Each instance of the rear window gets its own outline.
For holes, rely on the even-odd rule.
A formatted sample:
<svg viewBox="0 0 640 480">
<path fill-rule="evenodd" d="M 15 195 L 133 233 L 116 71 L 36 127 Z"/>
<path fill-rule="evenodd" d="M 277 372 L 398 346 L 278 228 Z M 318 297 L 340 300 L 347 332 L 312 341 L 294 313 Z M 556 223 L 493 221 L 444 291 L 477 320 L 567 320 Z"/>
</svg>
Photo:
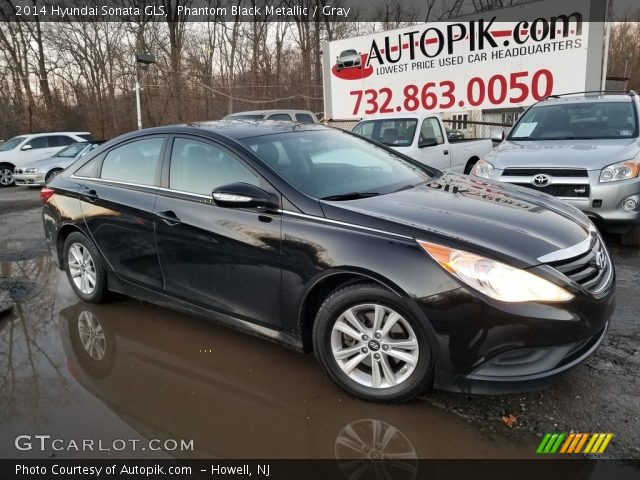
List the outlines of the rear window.
<svg viewBox="0 0 640 480">
<path fill-rule="evenodd" d="M 315 123 L 315 122 L 312 116 L 308 114 L 304 113 L 298 113 L 294 116 L 296 116 L 296 120 L 301 123 Z"/>
<path fill-rule="evenodd" d="M 248 114 L 246 115 L 231 115 L 224 118 L 227 120 L 262 120 L 264 115 L 260 114 Z"/>
<path fill-rule="evenodd" d="M 407 147 L 412 145 L 418 122 L 416 119 L 381 119 L 375 120 L 363 121 L 356 125 L 353 132 L 389 146 L 398 147 Z"/>
</svg>

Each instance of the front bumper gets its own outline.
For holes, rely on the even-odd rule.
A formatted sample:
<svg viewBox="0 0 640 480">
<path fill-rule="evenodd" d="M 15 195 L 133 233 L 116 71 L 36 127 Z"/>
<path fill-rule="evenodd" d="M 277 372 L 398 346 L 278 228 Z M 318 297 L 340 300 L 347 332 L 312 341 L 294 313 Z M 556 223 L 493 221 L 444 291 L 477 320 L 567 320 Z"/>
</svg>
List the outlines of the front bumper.
<svg viewBox="0 0 640 480">
<path fill-rule="evenodd" d="M 13 178 L 16 185 L 39 186 L 43 186 L 45 183 L 45 174 L 43 173 L 28 174 L 20 173 L 14 173 Z"/>
<path fill-rule="evenodd" d="M 579 294 L 570 302 L 554 304 L 532 303 L 511 304 L 484 299 L 464 288 L 418 300 L 418 305 L 433 328 L 436 340 L 435 357 L 436 368 L 434 386 L 439 389 L 467 393 L 489 393 L 498 394 L 525 391 L 544 387 L 555 377 L 577 365 L 594 352 L 605 336 L 615 305 L 614 278 L 606 290 L 595 296 L 585 293 Z"/>
<path fill-rule="evenodd" d="M 601 170 L 592 170 L 588 172 L 588 177 L 580 178 L 575 180 L 584 180 L 589 192 L 588 197 L 570 197 L 558 196 L 557 198 L 579 209 L 607 229 L 614 229 L 619 226 L 626 226 L 640 223 L 640 178 L 620 181 L 603 183 L 599 181 Z M 497 169 L 492 172 L 490 178 L 504 183 L 517 183 L 522 186 L 522 177 L 506 177 L 502 175 L 505 170 Z M 628 210 L 623 207 L 623 203 L 629 198 L 633 198 L 637 205 L 634 209 Z M 565 180 L 571 182 L 571 179 L 556 179 L 561 182 Z M 532 178 L 526 178 L 528 184 Z M 531 185 L 531 190 L 538 190 Z"/>
</svg>

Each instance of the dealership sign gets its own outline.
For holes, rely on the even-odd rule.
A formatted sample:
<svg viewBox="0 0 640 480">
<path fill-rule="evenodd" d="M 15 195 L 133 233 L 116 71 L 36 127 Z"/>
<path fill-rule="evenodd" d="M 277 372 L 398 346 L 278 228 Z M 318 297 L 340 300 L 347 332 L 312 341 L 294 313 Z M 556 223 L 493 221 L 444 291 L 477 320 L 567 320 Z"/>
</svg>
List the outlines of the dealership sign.
<svg viewBox="0 0 640 480">
<path fill-rule="evenodd" d="M 592 0 L 570 0 L 537 2 L 444 22 L 433 22 L 370 35 L 329 42 L 323 46 L 323 60 L 325 115 L 327 119 L 353 119 L 372 115 L 421 111 L 454 111 L 512 107 L 529 105 L 551 94 L 601 89 L 604 23 L 593 21 Z"/>
</svg>

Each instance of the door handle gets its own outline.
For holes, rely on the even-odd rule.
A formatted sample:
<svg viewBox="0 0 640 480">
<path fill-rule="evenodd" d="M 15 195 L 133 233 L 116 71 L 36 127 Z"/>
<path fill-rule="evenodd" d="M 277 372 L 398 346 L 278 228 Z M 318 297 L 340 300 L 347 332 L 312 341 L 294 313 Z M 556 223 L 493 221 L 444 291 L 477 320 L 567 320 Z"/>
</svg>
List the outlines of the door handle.
<svg viewBox="0 0 640 480">
<path fill-rule="evenodd" d="M 93 203 L 94 202 L 99 199 L 99 197 L 96 191 L 92 189 L 81 193 L 82 197 L 86 199 L 88 201 Z"/>
<path fill-rule="evenodd" d="M 444 150 L 443 153 L 444 155 L 448 155 L 449 153 L 449 151 L 448 150 Z"/>
<path fill-rule="evenodd" d="M 174 226 L 180 224 L 181 222 L 180 220 L 177 216 L 174 211 L 169 210 L 169 211 L 160 212 L 156 213 L 156 216 L 161 219 L 164 223 L 170 226 Z"/>
</svg>

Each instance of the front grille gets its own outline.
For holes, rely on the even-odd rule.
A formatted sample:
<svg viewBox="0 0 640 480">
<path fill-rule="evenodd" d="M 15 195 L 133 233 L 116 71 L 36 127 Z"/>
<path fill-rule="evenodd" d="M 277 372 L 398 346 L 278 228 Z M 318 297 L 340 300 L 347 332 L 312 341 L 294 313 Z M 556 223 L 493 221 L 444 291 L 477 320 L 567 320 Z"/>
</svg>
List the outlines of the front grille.
<svg viewBox="0 0 640 480">
<path fill-rule="evenodd" d="M 506 176 L 534 176 L 540 174 L 545 174 L 554 177 L 588 177 L 588 171 L 585 169 L 567 169 L 545 168 L 538 169 L 534 168 L 506 168 L 501 175 Z"/>
<path fill-rule="evenodd" d="M 529 183 L 513 183 L 516 185 L 533 189 L 554 196 L 576 198 L 589 198 L 589 185 L 583 184 L 554 184 L 543 187 L 537 187 Z"/>
<path fill-rule="evenodd" d="M 595 242 L 591 249 L 580 255 L 570 258 L 548 263 L 548 265 L 552 267 L 590 292 L 594 292 L 603 288 L 610 277 L 610 272 L 612 268 L 609 257 L 603 244 L 599 237 Z M 597 261 L 598 256 L 604 259 L 604 266 L 598 266 Z"/>
</svg>

